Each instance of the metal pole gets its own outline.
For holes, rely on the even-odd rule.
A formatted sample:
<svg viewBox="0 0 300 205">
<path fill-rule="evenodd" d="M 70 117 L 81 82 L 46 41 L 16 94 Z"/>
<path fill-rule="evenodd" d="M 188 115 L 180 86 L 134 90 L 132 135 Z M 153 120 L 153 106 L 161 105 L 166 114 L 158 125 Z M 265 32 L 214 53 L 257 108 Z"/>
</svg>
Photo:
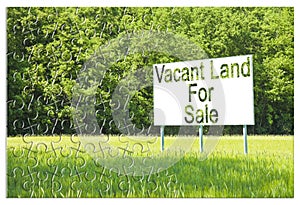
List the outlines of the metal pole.
<svg viewBox="0 0 300 205">
<path fill-rule="evenodd" d="M 244 143 L 244 153 L 247 154 L 248 153 L 248 149 L 247 136 L 247 125 L 243 125 L 243 129 Z"/>
<path fill-rule="evenodd" d="M 204 151 L 203 148 L 203 125 L 200 125 L 199 128 L 199 138 L 200 152 L 202 153 Z"/>
<path fill-rule="evenodd" d="M 160 128 L 161 142 L 161 151 L 164 151 L 164 126 L 161 126 Z"/>
</svg>

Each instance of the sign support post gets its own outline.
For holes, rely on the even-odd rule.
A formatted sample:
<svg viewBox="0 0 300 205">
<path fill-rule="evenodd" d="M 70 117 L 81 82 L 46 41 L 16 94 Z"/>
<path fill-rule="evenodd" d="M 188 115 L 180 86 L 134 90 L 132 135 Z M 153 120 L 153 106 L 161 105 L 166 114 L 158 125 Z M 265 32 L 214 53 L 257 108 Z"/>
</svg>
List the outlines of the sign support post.
<svg viewBox="0 0 300 205">
<path fill-rule="evenodd" d="M 203 148 L 203 125 L 200 125 L 199 128 L 199 138 L 200 152 L 202 153 L 204 151 Z"/>
<path fill-rule="evenodd" d="M 160 128 L 161 142 L 161 151 L 164 151 L 164 126 L 161 126 Z"/>
<path fill-rule="evenodd" d="M 243 129 L 244 143 L 244 153 L 247 154 L 248 154 L 248 150 L 247 135 L 247 125 L 243 125 Z"/>
</svg>

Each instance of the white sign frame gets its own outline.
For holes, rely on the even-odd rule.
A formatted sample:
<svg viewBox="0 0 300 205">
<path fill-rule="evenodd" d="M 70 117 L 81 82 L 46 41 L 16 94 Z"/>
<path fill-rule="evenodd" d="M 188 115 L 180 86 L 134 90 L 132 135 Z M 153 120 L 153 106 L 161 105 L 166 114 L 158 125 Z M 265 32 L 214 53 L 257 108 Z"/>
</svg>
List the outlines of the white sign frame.
<svg viewBox="0 0 300 205">
<path fill-rule="evenodd" d="M 245 55 L 241 56 L 236 56 L 221 58 L 215 58 L 199 60 L 170 63 L 156 64 L 153 65 L 153 83 L 154 105 L 154 125 L 164 126 L 201 125 L 254 125 L 254 104 L 253 81 L 253 59 L 252 55 Z"/>
</svg>

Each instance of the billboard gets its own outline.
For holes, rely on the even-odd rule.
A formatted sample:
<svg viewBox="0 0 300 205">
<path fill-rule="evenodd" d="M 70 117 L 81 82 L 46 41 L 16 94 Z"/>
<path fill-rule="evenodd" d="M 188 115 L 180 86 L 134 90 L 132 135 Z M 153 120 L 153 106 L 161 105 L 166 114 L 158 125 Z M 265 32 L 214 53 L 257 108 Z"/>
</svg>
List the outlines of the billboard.
<svg viewBox="0 0 300 205">
<path fill-rule="evenodd" d="M 253 82 L 253 68 L 252 55 L 206 59 L 190 61 L 158 64 L 153 65 L 154 118 L 154 125 L 254 125 Z"/>
</svg>

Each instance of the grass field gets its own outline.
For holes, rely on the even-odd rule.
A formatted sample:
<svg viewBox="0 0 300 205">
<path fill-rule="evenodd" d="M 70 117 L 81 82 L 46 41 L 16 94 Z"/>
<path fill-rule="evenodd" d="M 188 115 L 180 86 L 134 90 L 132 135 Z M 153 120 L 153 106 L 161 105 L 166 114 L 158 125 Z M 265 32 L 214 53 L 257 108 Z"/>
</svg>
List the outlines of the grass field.
<svg viewBox="0 0 300 205">
<path fill-rule="evenodd" d="M 249 152 L 248 156 L 243 153 L 243 136 L 227 136 L 221 137 L 213 152 L 204 160 L 198 160 L 202 157 L 198 150 L 198 139 L 194 143 L 191 152 L 187 154 L 173 166 L 161 172 L 143 176 L 132 176 L 120 175 L 113 170 L 102 167 L 85 150 L 81 145 L 79 139 L 66 136 L 64 137 L 7 137 L 7 197 L 206 197 L 294 197 L 294 163 L 293 136 L 248 136 Z M 153 141 L 150 148 L 156 153 L 160 152 L 160 139 Z M 175 140 L 171 137 L 166 137 L 166 149 Z M 116 145 L 120 143 L 118 137 L 111 137 L 110 141 Z"/>
</svg>

